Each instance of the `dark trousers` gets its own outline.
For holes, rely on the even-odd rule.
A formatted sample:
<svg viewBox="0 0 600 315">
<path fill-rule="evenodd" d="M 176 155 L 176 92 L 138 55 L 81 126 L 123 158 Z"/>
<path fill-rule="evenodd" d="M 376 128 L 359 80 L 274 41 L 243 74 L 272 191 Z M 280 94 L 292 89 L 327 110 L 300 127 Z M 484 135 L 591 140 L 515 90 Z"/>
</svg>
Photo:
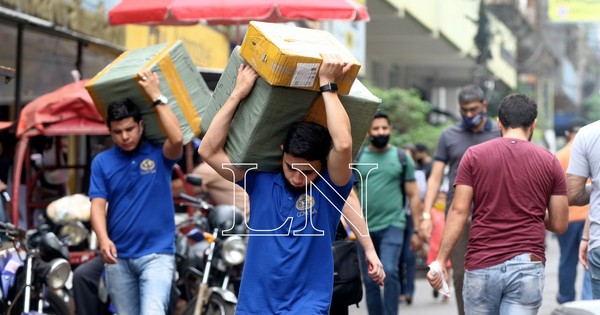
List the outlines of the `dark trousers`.
<svg viewBox="0 0 600 315">
<path fill-rule="evenodd" d="M 74 272 L 73 277 L 73 287 L 75 307 L 75 315 L 94 315 L 107 314 L 107 308 L 98 297 L 98 287 L 104 266 L 103 262 L 100 256 L 96 256 L 95 258 L 77 267 Z"/>
<path fill-rule="evenodd" d="M 463 294 L 464 271 L 465 269 L 465 257 L 467 249 L 469 237 L 469 233 L 471 224 L 470 217 L 455 247 L 450 256 L 452 267 L 453 283 L 455 287 L 455 296 L 459 315 L 465 315 L 464 307 Z"/>
<path fill-rule="evenodd" d="M 414 226 L 411 215 L 406 215 L 406 226 L 404 232 L 404 241 L 399 264 L 399 275 L 401 290 L 400 294 L 404 296 L 411 297 L 413 296 L 415 288 L 416 266 L 416 256 L 410 247 L 410 241 L 414 231 Z"/>
</svg>

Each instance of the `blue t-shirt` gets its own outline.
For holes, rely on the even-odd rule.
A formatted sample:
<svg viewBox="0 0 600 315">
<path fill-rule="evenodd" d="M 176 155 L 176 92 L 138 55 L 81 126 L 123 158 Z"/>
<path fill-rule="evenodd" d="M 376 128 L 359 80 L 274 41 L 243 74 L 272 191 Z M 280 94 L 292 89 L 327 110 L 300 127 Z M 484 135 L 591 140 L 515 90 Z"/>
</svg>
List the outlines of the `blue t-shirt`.
<svg viewBox="0 0 600 315">
<path fill-rule="evenodd" d="M 341 188 L 332 183 L 327 170 L 308 189 L 308 194 L 303 193 L 295 194 L 287 190 L 281 173 L 248 172 L 246 176 L 246 190 L 250 197 L 250 216 L 249 225 L 251 229 L 237 309 L 238 315 L 277 314 L 329 314 L 329 308 L 332 296 L 333 280 L 333 268 L 332 245 L 343 206 L 352 186 L 352 178 Z"/>
<path fill-rule="evenodd" d="M 171 172 L 176 160 L 169 160 L 163 154 L 162 148 L 146 142 L 137 151 L 129 153 L 123 151 L 116 146 L 97 155 L 92 162 L 92 171 L 90 183 L 89 198 L 102 198 L 108 202 L 107 221 L 108 236 L 115 244 L 119 258 L 138 258 L 152 253 L 165 254 L 174 254 L 174 240 L 175 234 L 174 211 L 171 188 Z"/>
</svg>

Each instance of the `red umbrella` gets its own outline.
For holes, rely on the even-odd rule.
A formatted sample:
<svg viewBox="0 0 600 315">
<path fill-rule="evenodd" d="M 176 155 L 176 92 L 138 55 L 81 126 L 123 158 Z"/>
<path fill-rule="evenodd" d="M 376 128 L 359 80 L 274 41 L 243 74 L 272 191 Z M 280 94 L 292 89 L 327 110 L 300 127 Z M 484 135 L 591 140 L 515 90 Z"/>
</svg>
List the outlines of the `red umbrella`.
<svg viewBox="0 0 600 315">
<path fill-rule="evenodd" d="M 109 11 L 109 21 L 111 25 L 130 24 L 154 24 L 158 25 L 179 24 L 190 24 L 205 21 L 211 24 L 244 24 L 251 20 L 274 22 L 282 22 L 298 20 L 334 20 L 357 21 L 369 21 L 369 16 L 365 6 L 359 4 L 352 0 L 124 0 Z"/>
</svg>

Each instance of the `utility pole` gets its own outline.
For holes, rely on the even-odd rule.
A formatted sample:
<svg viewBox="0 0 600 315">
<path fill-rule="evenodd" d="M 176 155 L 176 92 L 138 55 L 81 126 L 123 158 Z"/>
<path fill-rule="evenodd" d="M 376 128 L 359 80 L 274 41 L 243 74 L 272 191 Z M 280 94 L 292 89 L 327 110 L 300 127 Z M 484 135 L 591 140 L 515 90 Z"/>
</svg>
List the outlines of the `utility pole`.
<svg viewBox="0 0 600 315">
<path fill-rule="evenodd" d="M 578 114 L 583 114 L 584 92 L 585 78 L 586 70 L 588 66 L 588 55 L 586 49 L 587 32 L 587 28 L 585 24 L 578 24 L 577 41 L 577 66 L 576 70 L 577 82 L 577 91 L 575 105 L 576 105 Z"/>
</svg>

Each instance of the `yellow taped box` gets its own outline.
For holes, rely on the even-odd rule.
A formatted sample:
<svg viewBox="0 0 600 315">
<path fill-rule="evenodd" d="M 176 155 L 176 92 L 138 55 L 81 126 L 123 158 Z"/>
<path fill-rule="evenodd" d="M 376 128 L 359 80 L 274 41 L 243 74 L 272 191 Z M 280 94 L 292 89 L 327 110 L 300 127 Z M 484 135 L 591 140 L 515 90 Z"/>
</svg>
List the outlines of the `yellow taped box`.
<svg viewBox="0 0 600 315">
<path fill-rule="evenodd" d="M 184 143 L 188 143 L 195 137 L 200 136 L 200 126 L 202 119 L 201 112 L 210 100 L 212 94 L 180 41 L 150 46 L 144 48 L 126 51 L 89 81 L 86 87 L 100 113 L 106 118 L 106 110 L 109 103 L 117 99 L 126 98 L 130 99 L 139 109 L 145 124 L 144 133 L 145 138 L 156 144 L 164 143 L 164 128 L 160 124 L 156 112 L 151 105 L 152 101 L 137 82 L 139 78 L 136 73 L 147 68 L 159 75 L 161 93 L 167 97 L 169 106 L 174 113 L 180 125 L 184 138 Z"/>
<path fill-rule="evenodd" d="M 271 23 L 252 21 L 250 24 L 241 46 L 241 57 L 256 70 L 265 81 L 272 85 L 289 87 L 319 91 L 318 69 L 322 61 L 320 53 L 339 54 L 345 62 L 353 65 L 343 78 L 337 82 L 340 94 L 348 94 L 357 76 L 361 66 L 359 62 L 345 46 L 330 33 L 326 31 L 303 28 Z"/>
</svg>

